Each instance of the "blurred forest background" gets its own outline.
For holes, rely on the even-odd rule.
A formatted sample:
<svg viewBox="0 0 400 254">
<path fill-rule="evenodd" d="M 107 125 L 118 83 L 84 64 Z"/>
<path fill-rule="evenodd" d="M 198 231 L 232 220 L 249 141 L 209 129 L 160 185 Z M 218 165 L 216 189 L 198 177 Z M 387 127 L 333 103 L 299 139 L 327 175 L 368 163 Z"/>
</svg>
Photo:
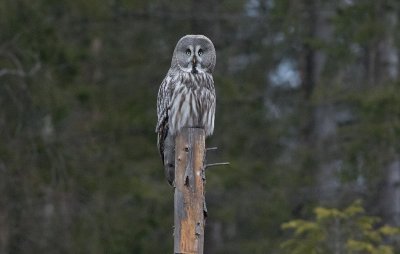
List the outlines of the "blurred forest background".
<svg viewBox="0 0 400 254">
<path fill-rule="evenodd" d="M 217 65 L 214 76 L 218 98 L 215 135 L 207 141 L 208 146 L 219 146 L 219 151 L 208 158 L 214 161 L 230 161 L 231 166 L 210 169 L 207 173 L 206 195 L 209 213 L 206 229 L 205 253 L 284 253 L 281 244 L 291 236 L 281 225 L 295 219 L 313 219 L 315 208 L 321 206 L 342 209 L 361 198 L 367 215 L 382 217 L 382 223 L 400 227 L 400 2 L 396 0 L 203 0 L 103 0 L 0 0 L 0 254 L 49 253 L 121 254 L 126 253 L 171 253 L 173 244 L 173 190 L 167 183 L 156 147 L 156 98 L 159 86 L 169 67 L 173 50 L 178 39 L 185 34 L 205 34 L 214 42 L 217 52 Z"/>
</svg>

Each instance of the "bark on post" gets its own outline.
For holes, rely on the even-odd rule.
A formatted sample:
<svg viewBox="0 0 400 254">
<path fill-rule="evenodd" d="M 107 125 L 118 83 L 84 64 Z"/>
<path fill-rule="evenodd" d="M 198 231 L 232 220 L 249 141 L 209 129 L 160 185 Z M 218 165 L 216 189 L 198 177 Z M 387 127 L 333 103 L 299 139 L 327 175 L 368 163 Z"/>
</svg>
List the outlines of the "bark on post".
<svg viewBox="0 0 400 254">
<path fill-rule="evenodd" d="M 205 224 L 204 211 L 205 207 L 204 188 L 204 179 L 205 136 L 204 130 L 199 128 L 186 128 L 176 137 L 175 168 L 174 220 L 174 254 L 203 254 L 204 242 L 204 228 Z"/>
</svg>

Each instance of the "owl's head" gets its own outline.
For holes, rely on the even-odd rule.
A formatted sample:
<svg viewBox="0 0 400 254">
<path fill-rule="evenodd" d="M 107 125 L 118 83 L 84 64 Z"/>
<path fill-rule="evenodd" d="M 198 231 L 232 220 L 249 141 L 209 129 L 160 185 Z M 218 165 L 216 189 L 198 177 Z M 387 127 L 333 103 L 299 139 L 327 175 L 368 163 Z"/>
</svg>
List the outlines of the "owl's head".
<svg viewBox="0 0 400 254">
<path fill-rule="evenodd" d="M 179 40 L 175 48 L 172 60 L 171 66 L 179 69 L 185 72 L 190 72 L 194 74 L 199 73 L 212 73 L 214 69 L 216 61 L 216 55 L 214 46 L 210 39 L 203 35 L 186 35 Z"/>
</svg>

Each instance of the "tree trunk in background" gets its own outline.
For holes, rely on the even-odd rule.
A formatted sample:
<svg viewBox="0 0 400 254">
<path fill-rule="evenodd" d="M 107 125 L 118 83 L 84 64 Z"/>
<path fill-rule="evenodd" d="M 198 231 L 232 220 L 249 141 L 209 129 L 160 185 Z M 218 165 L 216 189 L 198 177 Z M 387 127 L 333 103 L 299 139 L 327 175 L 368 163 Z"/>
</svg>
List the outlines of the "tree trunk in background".
<svg viewBox="0 0 400 254">
<path fill-rule="evenodd" d="M 399 29 L 398 22 L 398 14 L 394 10 L 387 12 L 382 12 L 382 17 L 384 20 L 385 27 L 384 36 L 380 42 L 379 48 L 380 56 L 380 65 L 382 69 L 382 73 L 380 83 L 388 82 L 397 80 L 399 76 L 399 52 L 395 45 L 396 45 L 396 37 L 395 39 L 396 30 Z M 400 155 L 395 152 L 393 157 L 394 159 L 390 162 L 385 171 L 386 173 L 386 180 L 383 186 L 383 205 L 381 209 L 386 217 L 393 225 L 400 226 Z"/>
<path fill-rule="evenodd" d="M 371 85 L 379 85 L 391 80 L 395 80 L 398 78 L 399 66 L 399 54 L 395 44 L 395 38 L 397 22 L 398 18 L 395 10 L 387 10 L 387 4 L 383 1 L 374 1 L 374 21 L 379 25 L 383 25 L 384 29 L 380 30 L 380 33 L 376 35 L 369 41 L 367 46 L 364 49 L 364 64 L 365 78 L 364 82 Z"/>
<path fill-rule="evenodd" d="M 317 186 L 319 195 L 318 199 L 323 203 L 333 201 L 340 186 L 340 182 L 337 176 L 337 171 L 340 160 L 331 155 L 337 150 L 337 144 L 336 140 L 337 136 L 337 127 L 336 114 L 338 109 L 334 106 L 332 101 L 320 98 L 314 110 L 315 126 L 314 132 L 316 141 L 316 150 L 319 168 L 317 179 Z M 332 24 L 330 20 L 334 14 L 334 4 L 331 4 L 319 1 L 319 6 L 318 11 L 313 21 L 315 26 L 315 36 L 317 40 L 327 43 L 332 39 L 333 29 Z M 316 75 L 315 79 L 317 84 L 324 87 L 327 89 L 333 85 L 322 79 L 322 72 L 325 66 L 327 56 L 325 50 L 318 50 L 315 57 L 316 71 Z"/>
<path fill-rule="evenodd" d="M 0 254 L 7 254 L 7 247 L 9 231 L 8 226 L 8 218 L 7 205 L 8 203 L 6 199 L 7 197 L 5 190 L 6 192 L 6 184 L 5 182 L 7 178 L 5 173 L 6 169 L 5 165 L 1 164 L 0 165 L 0 193 L 2 193 L 0 196 Z"/>
<path fill-rule="evenodd" d="M 13 199 L 9 199 L 10 203 L 7 207 L 7 212 L 8 218 L 8 240 L 7 253 L 24 253 L 25 245 L 27 241 L 27 233 L 34 222 L 29 222 L 24 220 L 24 213 L 33 213 L 30 206 L 26 201 L 29 198 L 24 195 L 23 189 L 26 188 L 24 178 L 20 178 L 15 175 L 9 175 L 6 193 Z M 24 207 L 24 209 L 20 208 Z"/>
<path fill-rule="evenodd" d="M 312 99 L 312 95 L 317 86 L 323 86 L 327 87 L 332 84 L 325 84 L 326 81 L 321 78 L 326 61 L 326 52 L 321 49 L 316 49 L 306 44 L 304 48 L 303 86 L 305 98 L 310 111 L 309 116 L 310 118 L 305 131 L 306 138 L 308 145 L 313 151 L 313 159 L 316 161 L 318 170 L 316 177 L 317 198 L 320 202 L 325 203 L 333 200 L 340 184 L 336 175 L 338 165 L 341 161 L 331 156 L 337 148 L 336 141 L 336 131 L 337 125 L 335 117 L 336 110 L 330 101 L 319 98 L 316 104 Z M 309 31 L 307 36 L 309 40 L 318 41 L 329 42 L 332 35 L 332 25 L 329 19 L 334 14 L 330 5 L 316 0 L 306 1 L 307 21 Z"/>
<path fill-rule="evenodd" d="M 400 226 L 400 158 L 396 158 L 391 162 L 387 168 L 387 176 L 386 180 L 384 184 L 384 189 L 381 195 L 383 201 L 382 206 L 382 210 L 385 216 L 392 225 Z"/>
<path fill-rule="evenodd" d="M 302 46 L 302 50 L 300 53 L 300 62 L 301 84 L 301 88 L 303 93 L 304 99 L 304 104 L 307 118 L 303 130 L 304 136 L 306 144 L 311 149 L 313 146 L 313 142 L 312 133 L 316 123 L 312 113 L 313 111 L 313 107 L 311 101 L 311 96 L 315 86 L 315 49 L 312 48 L 310 44 L 304 43 Z M 313 0 L 303 2 L 306 13 L 305 21 L 307 25 L 307 31 L 302 40 L 308 39 L 309 40 L 315 37 L 315 19 L 317 14 L 315 11 L 315 1 Z"/>
</svg>

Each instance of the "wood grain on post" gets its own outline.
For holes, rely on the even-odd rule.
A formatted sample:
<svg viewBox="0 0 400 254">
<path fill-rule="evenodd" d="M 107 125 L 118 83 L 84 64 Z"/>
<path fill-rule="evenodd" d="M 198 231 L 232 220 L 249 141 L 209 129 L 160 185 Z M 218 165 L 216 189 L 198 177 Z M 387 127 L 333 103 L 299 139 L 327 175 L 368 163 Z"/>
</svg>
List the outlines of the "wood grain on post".
<svg viewBox="0 0 400 254">
<path fill-rule="evenodd" d="M 204 167 L 205 145 L 205 134 L 203 129 L 197 128 L 186 128 L 176 137 L 175 174 L 174 215 L 174 254 L 203 254 L 204 242 L 204 226 L 205 221 L 204 214 L 205 203 L 204 192 Z"/>
</svg>

